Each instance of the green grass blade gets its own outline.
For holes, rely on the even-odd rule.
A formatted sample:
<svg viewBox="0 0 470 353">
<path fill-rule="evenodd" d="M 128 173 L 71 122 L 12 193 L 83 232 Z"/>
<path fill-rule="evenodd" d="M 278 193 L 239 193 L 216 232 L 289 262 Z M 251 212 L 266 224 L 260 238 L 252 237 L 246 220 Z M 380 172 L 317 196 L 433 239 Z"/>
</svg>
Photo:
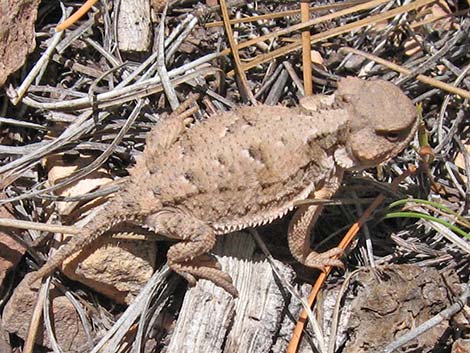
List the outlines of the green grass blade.
<svg viewBox="0 0 470 353">
<path fill-rule="evenodd" d="M 441 224 L 445 226 L 456 233 L 470 240 L 470 235 L 462 230 L 458 227 L 446 221 L 436 217 L 429 215 L 421 213 L 415 212 L 392 212 L 385 215 L 383 219 L 400 218 L 414 218 L 423 219 L 436 222 Z"/>
</svg>

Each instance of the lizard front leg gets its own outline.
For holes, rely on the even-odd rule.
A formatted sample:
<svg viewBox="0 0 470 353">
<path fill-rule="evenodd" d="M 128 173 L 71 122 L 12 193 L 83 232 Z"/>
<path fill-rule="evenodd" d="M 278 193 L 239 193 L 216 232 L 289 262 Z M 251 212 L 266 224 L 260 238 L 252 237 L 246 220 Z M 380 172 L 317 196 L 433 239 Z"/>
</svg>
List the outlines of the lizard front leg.
<svg viewBox="0 0 470 353">
<path fill-rule="evenodd" d="M 289 225 L 288 236 L 288 242 L 291 253 L 298 261 L 306 266 L 324 270 L 325 266 L 332 266 L 343 267 L 343 263 L 339 260 L 331 257 L 341 254 L 343 250 L 337 247 L 331 249 L 322 253 L 318 253 L 310 249 L 310 237 L 311 231 L 322 211 L 323 205 L 308 205 L 306 206 L 300 206 L 296 211 Z M 312 196 L 317 199 L 330 199 L 338 189 L 343 175 L 342 170 L 338 170 L 333 178 L 321 189 L 315 192 Z"/>
<path fill-rule="evenodd" d="M 155 229 L 155 231 L 171 238 L 182 240 L 170 247 L 167 255 L 168 263 L 171 269 L 187 280 L 190 285 L 195 285 L 197 279 L 206 279 L 211 281 L 218 286 L 224 289 L 235 297 L 238 297 L 238 291 L 233 285 L 231 277 L 220 269 L 219 263 L 215 260 L 211 260 L 207 253 L 214 247 L 216 241 L 216 237 L 214 229 L 204 222 L 190 215 L 184 213 L 178 210 L 164 210 L 152 216 L 147 217 L 145 223 Z"/>
<path fill-rule="evenodd" d="M 144 152 L 147 160 L 154 159 L 158 156 L 165 150 L 172 146 L 184 133 L 186 129 L 186 122 L 193 113 L 197 111 L 198 107 L 196 106 L 189 108 L 191 104 L 195 103 L 199 96 L 198 94 L 192 94 L 172 113 L 165 119 L 156 124 L 147 135 L 146 142 L 146 146 Z"/>
</svg>

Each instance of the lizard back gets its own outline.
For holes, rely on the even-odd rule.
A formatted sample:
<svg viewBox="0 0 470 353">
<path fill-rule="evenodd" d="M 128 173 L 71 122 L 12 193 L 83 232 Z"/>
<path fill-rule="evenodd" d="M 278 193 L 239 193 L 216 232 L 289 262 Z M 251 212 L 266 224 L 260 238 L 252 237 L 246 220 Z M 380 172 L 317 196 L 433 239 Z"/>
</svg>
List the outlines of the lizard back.
<svg viewBox="0 0 470 353">
<path fill-rule="evenodd" d="M 176 207 L 188 211 L 193 215 L 213 226 L 220 233 L 265 223 L 282 216 L 294 207 L 295 202 L 306 198 L 328 178 L 334 170 L 333 153 L 345 139 L 348 131 L 347 114 L 344 109 L 332 109 L 305 115 L 297 109 L 281 107 L 258 106 L 241 108 L 234 111 L 216 115 L 192 127 L 168 149 L 159 153 L 158 158 L 145 157 L 134 168 L 150 171 L 149 187 L 154 195 L 158 195 L 164 207 Z"/>
</svg>

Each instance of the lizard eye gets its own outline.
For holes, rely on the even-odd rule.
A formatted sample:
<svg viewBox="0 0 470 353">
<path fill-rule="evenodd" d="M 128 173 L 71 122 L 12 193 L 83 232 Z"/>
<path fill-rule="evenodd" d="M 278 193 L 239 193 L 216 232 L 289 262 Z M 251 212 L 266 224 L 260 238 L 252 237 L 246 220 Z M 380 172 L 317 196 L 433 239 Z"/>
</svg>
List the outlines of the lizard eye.
<svg viewBox="0 0 470 353">
<path fill-rule="evenodd" d="M 389 132 L 385 134 L 385 137 L 388 141 L 393 143 L 394 142 L 398 141 L 399 137 L 400 136 L 398 132 Z"/>
</svg>

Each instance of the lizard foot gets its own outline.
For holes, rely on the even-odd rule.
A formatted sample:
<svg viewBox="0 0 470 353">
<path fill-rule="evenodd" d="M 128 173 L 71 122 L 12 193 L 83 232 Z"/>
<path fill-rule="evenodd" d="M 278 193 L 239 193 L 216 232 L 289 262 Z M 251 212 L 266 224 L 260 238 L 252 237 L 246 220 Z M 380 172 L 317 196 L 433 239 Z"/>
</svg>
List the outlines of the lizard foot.
<svg viewBox="0 0 470 353">
<path fill-rule="evenodd" d="M 343 249 L 336 247 L 322 253 L 319 253 L 312 251 L 308 254 L 303 263 L 305 266 L 320 269 L 318 270 L 324 271 L 326 266 L 330 266 L 344 268 L 344 265 L 342 261 L 338 259 L 333 257 L 343 254 Z"/>
<path fill-rule="evenodd" d="M 169 267 L 188 281 L 190 285 L 195 285 L 198 279 L 205 279 L 211 281 L 216 285 L 224 289 L 235 297 L 239 294 L 233 284 L 231 277 L 226 273 L 222 271 L 218 261 L 207 253 L 214 247 L 216 240 L 216 235 L 214 229 L 210 226 L 202 221 L 185 213 L 176 212 L 173 210 L 167 210 L 147 219 L 145 222 L 155 229 L 165 230 L 165 234 L 171 235 L 176 239 L 181 239 L 182 241 L 172 245 L 168 251 L 167 256 Z"/>
<path fill-rule="evenodd" d="M 228 274 L 222 271 L 218 268 L 207 266 L 201 266 L 201 263 L 199 259 L 196 259 L 196 265 L 193 260 L 188 262 L 182 263 L 170 263 L 171 269 L 187 280 L 190 286 L 194 286 L 198 279 L 204 279 L 208 280 L 212 282 L 216 285 L 222 288 L 235 297 L 238 297 L 238 292 L 233 284 L 232 279 Z"/>
<path fill-rule="evenodd" d="M 194 259 L 192 259 L 189 264 L 195 267 L 209 267 L 214 268 L 218 270 L 222 270 L 222 266 L 221 265 L 216 258 L 216 257 L 208 253 L 201 255 Z"/>
</svg>

